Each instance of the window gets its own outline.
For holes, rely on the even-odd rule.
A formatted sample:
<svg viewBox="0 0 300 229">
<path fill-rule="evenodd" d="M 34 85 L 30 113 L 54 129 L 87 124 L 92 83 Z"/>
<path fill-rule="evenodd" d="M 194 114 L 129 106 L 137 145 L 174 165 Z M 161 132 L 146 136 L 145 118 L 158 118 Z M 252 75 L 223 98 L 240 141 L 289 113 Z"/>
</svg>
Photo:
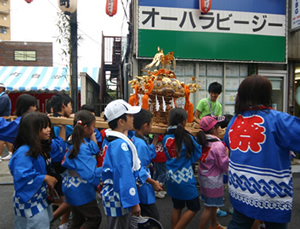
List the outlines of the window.
<svg viewBox="0 0 300 229">
<path fill-rule="evenodd" d="M 36 55 L 36 51 L 22 50 L 15 50 L 14 53 L 14 60 L 17 61 L 36 61 L 37 59 Z"/>
<path fill-rule="evenodd" d="M 218 97 L 218 101 L 222 104 L 223 108 L 223 114 L 234 114 L 234 107 L 237 90 L 242 80 L 248 76 L 248 64 L 224 63 L 199 63 L 199 74 L 198 78 L 200 81 L 201 89 L 198 93 L 198 101 L 203 98 L 209 97 L 208 90 L 210 83 L 214 82 L 218 82 L 222 85 L 223 89 L 222 94 Z M 197 106 L 197 103 L 194 104 Z"/>
</svg>

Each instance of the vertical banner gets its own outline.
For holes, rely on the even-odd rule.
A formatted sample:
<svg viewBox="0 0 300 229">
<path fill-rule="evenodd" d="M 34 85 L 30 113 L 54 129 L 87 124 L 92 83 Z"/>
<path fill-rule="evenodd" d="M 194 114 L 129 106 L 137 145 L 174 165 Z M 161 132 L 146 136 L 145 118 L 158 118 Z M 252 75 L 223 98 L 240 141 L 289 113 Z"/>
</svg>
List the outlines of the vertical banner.
<svg viewBox="0 0 300 229">
<path fill-rule="evenodd" d="M 117 0 L 107 0 L 106 3 L 106 14 L 110 16 L 114 16 L 117 12 Z"/>
</svg>

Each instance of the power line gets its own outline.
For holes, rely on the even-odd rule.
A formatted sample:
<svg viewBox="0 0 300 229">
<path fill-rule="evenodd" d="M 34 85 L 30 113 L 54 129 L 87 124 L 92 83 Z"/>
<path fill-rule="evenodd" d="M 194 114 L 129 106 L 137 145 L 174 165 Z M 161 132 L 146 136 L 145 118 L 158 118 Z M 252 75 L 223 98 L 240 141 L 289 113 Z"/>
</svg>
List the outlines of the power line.
<svg viewBox="0 0 300 229">
<path fill-rule="evenodd" d="M 127 15 L 126 9 L 127 8 L 128 4 L 128 0 L 127 3 L 126 8 L 125 7 L 123 1 L 124 0 L 121 0 L 122 5 L 125 17 L 126 17 L 127 21 L 129 21 L 129 19 Z"/>
<path fill-rule="evenodd" d="M 85 32 L 81 29 L 79 27 L 77 23 L 78 30 L 86 36 L 91 40 L 96 43 L 96 44 L 101 46 L 101 44 L 95 40 Z M 56 10 L 60 11 L 60 9 L 55 6 L 52 1 L 48 0 L 48 1 Z"/>
</svg>

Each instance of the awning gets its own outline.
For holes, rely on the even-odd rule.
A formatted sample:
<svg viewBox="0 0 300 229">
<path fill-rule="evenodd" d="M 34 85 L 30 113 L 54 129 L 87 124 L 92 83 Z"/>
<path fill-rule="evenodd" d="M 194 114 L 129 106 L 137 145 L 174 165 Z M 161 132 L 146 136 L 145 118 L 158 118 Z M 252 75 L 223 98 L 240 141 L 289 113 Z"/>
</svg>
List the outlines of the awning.
<svg viewBox="0 0 300 229">
<path fill-rule="evenodd" d="M 6 90 L 13 91 L 70 91 L 70 79 L 69 72 L 68 68 L 54 67 L 38 67 L 16 66 L 0 66 L 0 83 L 4 83 L 6 86 Z M 83 72 L 87 73 L 95 82 L 99 83 L 99 67 L 85 67 L 78 70 L 78 88 L 80 91 L 81 87 L 80 73 Z"/>
</svg>

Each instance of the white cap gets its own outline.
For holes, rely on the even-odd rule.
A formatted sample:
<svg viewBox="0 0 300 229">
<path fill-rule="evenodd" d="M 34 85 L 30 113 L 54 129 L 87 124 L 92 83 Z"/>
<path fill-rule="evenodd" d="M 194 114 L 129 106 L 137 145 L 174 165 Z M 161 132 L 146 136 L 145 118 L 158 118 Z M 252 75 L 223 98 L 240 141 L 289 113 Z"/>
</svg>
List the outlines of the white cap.
<svg viewBox="0 0 300 229">
<path fill-rule="evenodd" d="M 5 88 L 7 87 L 2 83 L 0 83 L 0 87 Z"/>
<path fill-rule="evenodd" d="M 138 113 L 141 109 L 141 107 L 139 106 L 132 106 L 128 103 L 121 99 L 119 99 L 111 102 L 107 105 L 104 111 L 104 114 L 107 119 L 107 122 L 110 122 L 117 118 L 118 118 L 124 114 L 134 114 Z"/>
</svg>

